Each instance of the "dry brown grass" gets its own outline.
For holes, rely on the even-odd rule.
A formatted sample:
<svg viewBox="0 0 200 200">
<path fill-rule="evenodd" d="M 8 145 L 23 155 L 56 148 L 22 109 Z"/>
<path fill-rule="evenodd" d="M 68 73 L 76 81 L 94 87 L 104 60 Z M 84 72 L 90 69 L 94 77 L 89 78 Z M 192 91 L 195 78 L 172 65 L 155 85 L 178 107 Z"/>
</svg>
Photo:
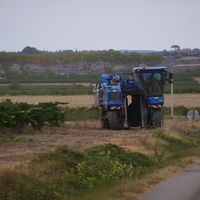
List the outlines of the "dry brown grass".
<svg viewBox="0 0 200 200">
<path fill-rule="evenodd" d="M 0 97 L 0 101 L 2 101 L 9 98 L 10 99 L 15 102 L 24 102 L 31 103 L 35 104 L 41 102 L 53 102 L 55 101 L 67 103 L 68 102 L 70 107 L 90 107 L 94 105 L 94 96 L 92 95 L 82 95 L 62 96 L 46 96 L 48 95 L 40 96 L 34 96 L 24 95 L 22 96 L 2 96 Z M 200 105 L 200 94 L 175 94 L 174 97 L 174 102 L 175 106 L 195 107 L 199 107 Z M 170 106 L 170 95 L 166 94 L 168 95 L 165 95 L 165 106 L 168 107 Z"/>
<path fill-rule="evenodd" d="M 14 138 L 14 142 L 8 143 L 0 143 L 0 166 L 17 165 L 23 162 L 28 162 L 32 157 L 34 153 L 52 150 L 56 147 L 60 145 L 67 145 L 73 149 L 82 151 L 90 147 L 101 144 L 110 143 L 118 145 L 126 149 L 152 155 L 155 153 L 155 147 L 159 145 L 162 142 L 157 138 L 151 136 L 156 130 L 150 130 L 135 128 L 128 130 L 115 131 L 111 130 L 105 130 L 101 129 L 98 121 L 80 121 L 78 122 L 68 122 L 63 125 L 59 127 L 46 127 L 39 131 L 28 129 L 23 130 L 20 135 L 18 134 L 12 134 Z M 187 135 L 191 131 L 192 127 L 190 122 L 183 120 L 177 119 L 172 120 L 166 120 L 164 131 L 166 131 L 168 135 L 179 138 L 183 134 Z M 192 125 L 198 129 L 200 129 L 200 122 L 197 122 Z"/>
<path fill-rule="evenodd" d="M 172 120 L 168 120 L 167 123 L 167 128 L 168 134 L 169 134 L 174 137 L 180 137 L 180 135 L 189 135 L 193 132 L 197 130 L 200 130 L 200 123 L 199 121 L 195 121 L 192 123 L 193 122 L 186 120 L 188 119 L 182 119 L 178 118 L 177 120 L 176 118 Z"/>
<path fill-rule="evenodd" d="M 106 130 L 101 129 L 98 121 L 82 121 L 77 122 L 66 122 L 63 126 L 57 127 L 46 127 L 40 131 L 36 131 L 28 129 L 23 130 L 19 136 L 24 139 L 10 143 L 0 144 L 0 166 L 17 165 L 23 162 L 28 162 L 32 157 L 34 153 L 55 149 L 56 146 L 63 145 L 67 145 L 72 148 L 81 151 L 87 148 L 97 145 L 108 143 L 116 144 L 126 149 L 132 150 L 149 154 L 153 153 L 153 147 L 152 136 L 151 131 L 135 128 L 136 129 L 118 131 Z M 15 137 L 19 134 L 11 134 Z"/>
</svg>

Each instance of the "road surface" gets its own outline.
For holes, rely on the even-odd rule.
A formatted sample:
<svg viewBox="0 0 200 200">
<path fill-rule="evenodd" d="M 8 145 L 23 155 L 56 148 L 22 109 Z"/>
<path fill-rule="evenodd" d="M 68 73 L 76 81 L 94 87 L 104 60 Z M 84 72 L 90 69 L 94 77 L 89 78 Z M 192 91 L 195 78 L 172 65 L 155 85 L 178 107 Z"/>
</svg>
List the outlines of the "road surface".
<svg viewBox="0 0 200 200">
<path fill-rule="evenodd" d="M 167 180 L 162 182 L 156 186 L 153 190 L 144 194 L 140 200 L 200 200 L 200 162 L 199 162 L 195 164 L 186 168 L 186 169 L 179 173 L 175 176 Z"/>
</svg>

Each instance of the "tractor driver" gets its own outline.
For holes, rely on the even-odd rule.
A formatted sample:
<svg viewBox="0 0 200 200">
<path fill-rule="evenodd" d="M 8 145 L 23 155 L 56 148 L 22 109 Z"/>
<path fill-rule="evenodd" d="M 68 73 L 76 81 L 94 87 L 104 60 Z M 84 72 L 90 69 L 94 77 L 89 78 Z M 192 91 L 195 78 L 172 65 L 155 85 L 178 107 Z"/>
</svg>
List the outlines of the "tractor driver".
<svg viewBox="0 0 200 200">
<path fill-rule="evenodd" d="M 120 79 L 119 75 L 114 75 L 111 80 L 111 84 L 117 84 L 120 80 Z"/>
<path fill-rule="evenodd" d="M 149 94 L 159 94 L 161 93 L 161 89 L 160 85 L 161 75 L 158 73 L 152 73 L 146 81 L 146 83 L 148 88 L 147 92 L 148 90 Z"/>
</svg>

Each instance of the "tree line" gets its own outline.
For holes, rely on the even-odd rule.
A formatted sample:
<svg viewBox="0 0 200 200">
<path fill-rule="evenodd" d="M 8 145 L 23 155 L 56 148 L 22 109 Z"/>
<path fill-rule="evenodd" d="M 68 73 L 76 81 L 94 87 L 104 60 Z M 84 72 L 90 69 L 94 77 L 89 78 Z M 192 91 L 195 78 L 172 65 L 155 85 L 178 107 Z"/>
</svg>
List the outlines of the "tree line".
<svg viewBox="0 0 200 200">
<path fill-rule="evenodd" d="M 79 62 L 93 63 L 98 61 L 102 61 L 106 63 L 115 64 L 140 65 L 138 64 L 155 65 L 160 64 L 162 61 L 162 56 L 158 54 L 141 54 L 134 52 L 124 52 L 113 50 L 91 51 L 76 51 L 68 50 L 56 52 L 52 52 L 38 51 L 34 50 L 34 53 L 31 53 L 30 48 L 27 54 L 26 52 L 28 51 L 16 52 L 0 52 L 0 63 L 5 65 L 9 65 L 14 63 L 22 65 L 25 64 L 39 64 L 44 65 L 49 64 L 47 65 L 56 64 L 69 64 Z"/>
</svg>

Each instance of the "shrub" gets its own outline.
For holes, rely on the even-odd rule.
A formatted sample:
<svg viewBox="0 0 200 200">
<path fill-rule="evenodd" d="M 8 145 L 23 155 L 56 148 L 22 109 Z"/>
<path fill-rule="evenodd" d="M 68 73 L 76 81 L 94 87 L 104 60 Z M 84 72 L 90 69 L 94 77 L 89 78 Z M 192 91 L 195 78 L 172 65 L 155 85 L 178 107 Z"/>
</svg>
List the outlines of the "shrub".
<svg viewBox="0 0 200 200">
<path fill-rule="evenodd" d="M 40 176 L 45 176 L 49 181 L 52 177 L 56 177 L 58 182 L 56 184 L 66 185 L 75 190 L 90 188 L 92 188 L 112 182 L 117 182 L 123 178 L 129 178 L 133 176 L 138 176 L 144 169 L 153 165 L 153 161 L 147 156 L 141 153 L 125 151 L 125 150 L 115 145 L 111 144 L 107 144 L 94 147 L 88 149 L 82 153 L 76 152 L 71 150 L 66 146 L 59 147 L 55 152 L 39 154 L 39 157 L 32 161 L 32 165 L 35 165 L 40 168 L 39 170 Z"/>
<path fill-rule="evenodd" d="M 143 154 L 138 152 L 134 152 L 126 151 L 120 147 L 116 145 L 112 144 L 107 144 L 103 145 L 91 148 L 90 149 L 86 151 L 86 156 L 90 158 L 90 157 L 94 159 L 96 157 L 98 158 L 99 153 L 101 155 L 102 153 L 110 155 L 112 158 L 129 165 L 130 164 L 135 167 L 142 167 L 149 166 L 153 163 L 152 162 L 149 158 L 149 157 Z"/>
<path fill-rule="evenodd" d="M 84 152 L 85 158 L 82 162 L 78 163 L 78 164 L 71 172 L 68 177 L 70 184 L 74 185 L 75 188 L 92 188 L 96 186 L 105 184 L 106 183 L 114 181 L 118 181 L 122 178 L 136 176 L 141 173 L 144 168 L 148 166 L 152 166 L 153 162 L 149 157 L 141 153 L 125 151 L 125 150 L 115 145 L 111 144 L 106 144 L 99 146 L 90 148 Z"/>
<path fill-rule="evenodd" d="M 54 125 L 57 125 L 64 122 L 64 116 L 65 116 L 64 112 L 59 106 L 60 103 L 57 102 L 53 103 L 40 103 L 36 105 L 29 104 L 25 103 L 16 103 L 10 102 L 12 101 L 8 99 L 5 101 L 0 103 L 0 128 L 22 128 L 30 124 L 34 129 L 41 129 L 45 124 L 46 123 Z"/>
</svg>

